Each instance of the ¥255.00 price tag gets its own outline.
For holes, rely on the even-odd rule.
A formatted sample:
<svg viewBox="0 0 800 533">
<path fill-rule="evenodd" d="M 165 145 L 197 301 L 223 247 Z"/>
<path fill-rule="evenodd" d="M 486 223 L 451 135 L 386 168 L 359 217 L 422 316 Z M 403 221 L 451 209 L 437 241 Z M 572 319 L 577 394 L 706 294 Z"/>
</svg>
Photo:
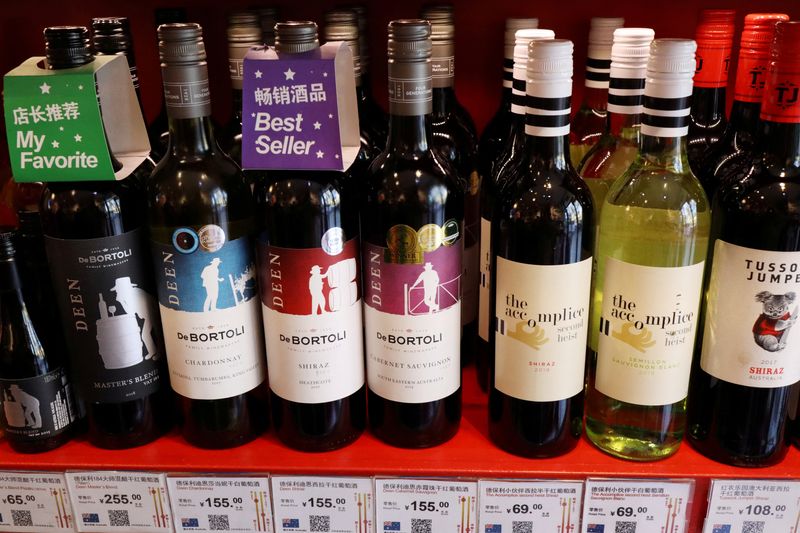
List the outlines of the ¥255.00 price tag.
<svg viewBox="0 0 800 533">
<path fill-rule="evenodd" d="M 66 476 L 70 496 L 75 514 L 77 531 L 82 532 L 172 532 L 171 516 L 167 492 L 166 475 L 145 472 L 98 471 L 96 472 L 68 472 Z"/>
<path fill-rule="evenodd" d="M 477 482 L 415 479 L 376 479 L 376 532 L 407 533 L 458 532 L 475 532 L 477 519 Z"/>
<path fill-rule="evenodd" d="M 647 533 L 651 532 L 664 533 L 682 533 L 686 531 L 687 523 L 687 511 L 691 501 L 694 485 L 693 480 L 641 480 L 587 479 L 585 486 L 585 495 L 583 507 L 582 528 L 583 533 Z"/>
<path fill-rule="evenodd" d="M 373 493 L 372 480 L 368 478 L 273 476 L 271 480 L 272 487 L 275 527 L 276 533 L 332 531 L 339 533 L 368 533 L 373 531 Z"/>
<path fill-rule="evenodd" d="M 481 511 L 479 533 L 512 533 L 536 531 L 550 531 L 568 533 L 577 533 L 580 522 L 580 507 L 582 499 L 583 482 L 574 481 L 511 481 L 479 480 L 479 490 Z"/>
<path fill-rule="evenodd" d="M 0 531 L 9 532 L 74 532 L 74 521 L 64 474 L 58 473 L 8 472 L 0 472 Z"/>
<path fill-rule="evenodd" d="M 798 533 L 800 525 L 800 482 L 784 480 L 743 480 L 712 480 L 708 509 L 703 533 L 776 532 L 787 532 Z"/>
<path fill-rule="evenodd" d="M 175 527 L 175 532 L 241 531 L 272 532 L 268 479 L 264 477 L 233 476 L 229 477 L 201 476 L 169 476 L 167 480 Z"/>
</svg>

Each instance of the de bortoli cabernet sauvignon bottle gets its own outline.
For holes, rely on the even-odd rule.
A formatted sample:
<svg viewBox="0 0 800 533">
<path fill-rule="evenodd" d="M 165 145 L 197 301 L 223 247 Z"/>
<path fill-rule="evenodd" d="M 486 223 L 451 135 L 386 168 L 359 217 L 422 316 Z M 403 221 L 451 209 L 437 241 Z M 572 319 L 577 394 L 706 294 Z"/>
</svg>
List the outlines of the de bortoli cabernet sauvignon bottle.
<svg viewBox="0 0 800 533">
<path fill-rule="evenodd" d="M 569 151 L 569 121 L 572 84 L 572 42 L 567 40 L 538 40 L 531 42 L 528 63 L 526 144 L 522 162 L 498 197 L 492 225 L 494 262 L 493 270 L 495 299 L 493 306 L 496 328 L 493 332 L 494 360 L 489 396 L 489 433 L 492 441 L 505 450 L 528 457 L 548 457 L 566 453 L 577 445 L 582 429 L 584 377 L 588 328 L 594 230 L 594 217 L 590 191 L 571 165 Z"/>
<path fill-rule="evenodd" d="M 358 239 L 358 191 L 356 179 L 343 172 L 331 170 L 268 170 L 257 179 L 255 191 L 260 231 L 258 241 L 259 271 L 274 429 L 279 438 L 290 447 L 308 451 L 330 450 L 349 444 L 361 434 L 366 424 L 366 390 L 364 365 L 360 261 Z M 278 23 L 275 29 L 275 46 L 282 59 L 319 50 L 316 23 L 306 21 Z"/>
<path fill-rule="evenodd" d="M 125 448 L 151 442 L 171 425 L 172 399 L 165 377 L 166 360 L 147 244 L 144 211 L 146 201 L 138 169 L 120 181 L 49 183 L 42 194 L 40 210 L 56 300 L 60 313 L 70 360 L 70 369 L 79 402 L 85 411 L 89 429 L 89 439 L 94 445 L 105 448 Z M 58 27 L 45 29 L 47 63 L 49 69 L 70 68 L 87 64 L 93 60 L 87 29 L 82 27 Z M 111 154 L 115 169 L 122 168 Z"/>
<path fill-rule="evenodd" d="M 254 438 L 264 428 L 267 417 L 265 400 L 259 389 L 266 375 L 261 319 L 252 239 L 254 207 L 252 194 L 238 167 L 216 144 L 210 119 L 211 110 L 206 55 L 200 26 L 192 23 L 162 25 L 159 29 L 159 48 L 170 132 L 168 150 L 154 171 L 148 183 L 148 214 L 151 243 L 172 388 L 181 396 L 184 437 L 191 443 L 204 448 L 225 448 L 240 445 Z"/>
<path fill-rule="evenodd" d="M 422 20 L 398 20 L 390 23 L 388 46 L 389 72 L 390 131 L 387 147 L 371 165 L 360 213 L 361 240 L 364 276 L 366 355 L 369 392 L 368 403 L 370 427 L 378 438 L 396 446 L 418 448 L 436 445 L 451 438 L 457 431 L 461 419 L 460 307 L 463 237 L 464 197 L 460 181 L 432 148 L 430 118 L 432 110 L 431 37 L 430 23 Z"/>
</svg>

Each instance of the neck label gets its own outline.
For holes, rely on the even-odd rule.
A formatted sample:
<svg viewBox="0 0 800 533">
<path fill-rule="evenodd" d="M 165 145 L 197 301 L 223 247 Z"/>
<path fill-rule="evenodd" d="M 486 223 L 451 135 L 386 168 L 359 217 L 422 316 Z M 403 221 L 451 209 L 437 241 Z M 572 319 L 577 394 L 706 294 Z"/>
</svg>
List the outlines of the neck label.
<svg viewBox="0 0 800 533">
<path fill-rule="evenodd" d="M 767 75 L 761 110 L 761 119 L 766 121 L 784 123 L 800 123 L 800 69 L 793 65 L 776 68 L 773 64 Z"/>
<path fill-rule="evenodd" d="M 166 109 L 169 117 L 176 119 L 187 119 L 211 116 L 211 101 L 208 77 L 207 64 L 203 64 L 186 67 L 176 66 L 162 67 L 162 75 Z"/>
<path fill-rule="evenodd" d="M 723 88 L 727 86 L 731 56 L 732 43 L 706 42 L 703 40 L 698 40 L 696 54 L 696 68 L 693 82 L 695 87 L 704 88 Z"/>
<path fill-rule="evenodd" d="M 526 134 L 530 136 L 541 137 L 555 137 L 568 135 L 570 131 L 571 93 L 570 81 L 563 87 L 542 85 L 539 87 L 529 88 L 527 97 Z M 537 96 L 532 93 L 544 94 L 546 96 Z"/>
<path fill-rule="evenodd" d="M 587 59 L 585 77 L 585 86 L 589 88 L 604 89 L 608 89 L 610 76 L 611 64 L 611 59 L 599 59 L 588 57 Z"/>
<path fill-rule="evenodd" d="M 682 137 L 688 134 L 689 118 L 691 107 L 692 81 L 688 78 L 678 81 L 666 81 L 652 78 L 648 78 L 643 103 L 643 114 L 641 130 L 641 134 L 657 137 Z"/>
<path fill-rule="evenodd" d="M 395 62 L 389 64 L 389 76 L 388 83 L 390 114 L 402 116 L 420 116 L 432 113 L 432 67 L 430 63 L 401 63 Z"/>
<path fill-rule="evenodd" d="M 645 85 L 645 78 L 631 78 L 611 77 L 609 85 L 608 112 L 627 115 L 633 115 L 640 114 L 644 108 L 642 104 Z"/>
</svg>

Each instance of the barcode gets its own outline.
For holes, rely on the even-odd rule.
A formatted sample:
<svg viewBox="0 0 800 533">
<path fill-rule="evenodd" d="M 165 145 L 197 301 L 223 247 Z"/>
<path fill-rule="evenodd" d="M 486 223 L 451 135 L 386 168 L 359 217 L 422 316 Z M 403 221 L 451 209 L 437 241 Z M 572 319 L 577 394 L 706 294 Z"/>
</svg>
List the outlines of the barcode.
<svg viewBox="0 0 800 533">
<path fill-rule="evenodd" d="M 615 524 L 615 533 L 636 533 L 637 526 L 637 522 L 621 521 L 617 521 Z"/>
<path fill-rule="evenodd" d="M 512 533 L 532 533 L 533 529 L 532 526 L 532 521 L 512 521 Z"/>
<path fill-rule="evenodd" d="M 743 521 L 742 533 L 764 533 L 765 521 Z"/>
<path fill-rule="evenodd" d="M 330 516 L 324 515 L 309 515 L 310 531 L 312 533 L 330 533 Z"/>
<path fill-rule="evenodd" d="M 432 533 L 432 519 L 421 519 L 411 518 L 411 533 Z"/>
<path fill-rule="evenodd" d="M 229 517 L 228 515 L 224 515 L 210 514 L 208 516 L 209 530 L 214 531 L 230 531 Z"/>
<path fill-rule="evenodd" d="M 109 510 L 108 513 L 110 526 L 115 527 L 130 527 L 129 515 L 127 510 Z"/>
<path fill-rule="evenodd" d="M 32 518 L 31 511 L 25 510 L 11 510 L 12 520 L 13 525 L 17 527 L 33 527 L 33 523 Z"/>
</svg>

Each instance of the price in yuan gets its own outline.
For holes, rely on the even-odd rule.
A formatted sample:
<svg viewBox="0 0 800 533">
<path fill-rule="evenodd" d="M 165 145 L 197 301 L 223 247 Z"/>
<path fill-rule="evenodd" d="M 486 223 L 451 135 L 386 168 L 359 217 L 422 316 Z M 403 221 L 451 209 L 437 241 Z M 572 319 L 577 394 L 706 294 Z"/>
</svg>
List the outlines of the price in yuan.
<svg viewBox="0 0 800 533">
<path fill-rule="evenodd" d="M 432 501 L 413 501 L 405 508 L 417 511 L 428 512 L 445 509 L 449 508 L 449 502 L 445 501 L 441 501 L 437 503 Z"/>
<path fill-rule="evenodd" d="M 23 496 L 18 494 L 10 494 L 1 500 L 3 503 L 19 505 L 24 505 L 30 502 L 35 502 L 35 495 L 27 495 Z"/>
<path fill-rule="evenodd" d="M 636 507 L 638 508 L 631 507 L 627 507 L 620 506 L 616 510 L 611 512 L 611 516 L 624 517 L 635 517 L 639 514 L 647 513 L 647 507 Z"/>
<path fill-rule="evenodd" d="M 134 503 L 142 500 L 142 494 L 103 494 L 100 499 L 100 503 L 109 504 L 121 504 L 125 505 Z"/>
<path fill-rule="evenodd" d="M 520 514 L 525 514 L 536 511 L 539 511 L 543 509 L 543 504 L 534 504 L 530 505 L 526 504 L 515 504 L 509 509 L 507 509 L 507 513 Z"/>
<path fill-rule="evenodd" d="M 345 498 L 335 498 L 337 499 L 329 498 L 317 497 L 315 498 L 310 498 L 301 504 L 304 506 L 320 508 L 331 508 L 335 505 L 343 505 L 347 502 Z"/>
<path fill-rule="evenodd" d="M 200 502 L 200 507 L 228 508 L 234 505 L 243 503 L 243 497 L 235 497 L 231 498 L 223 497 L 208 497 Z"/>
<path fill-rule="evenodd" d="M 776 513 L 782 513 L 786 511 L 786 505 L 775 505 L 774 507 L 770 505 L 760 505 L 758 504 L 754 505 L 750 504 L 740 510 L 740 514 L 751 516 L 770 516 Z"/>
</svg>

